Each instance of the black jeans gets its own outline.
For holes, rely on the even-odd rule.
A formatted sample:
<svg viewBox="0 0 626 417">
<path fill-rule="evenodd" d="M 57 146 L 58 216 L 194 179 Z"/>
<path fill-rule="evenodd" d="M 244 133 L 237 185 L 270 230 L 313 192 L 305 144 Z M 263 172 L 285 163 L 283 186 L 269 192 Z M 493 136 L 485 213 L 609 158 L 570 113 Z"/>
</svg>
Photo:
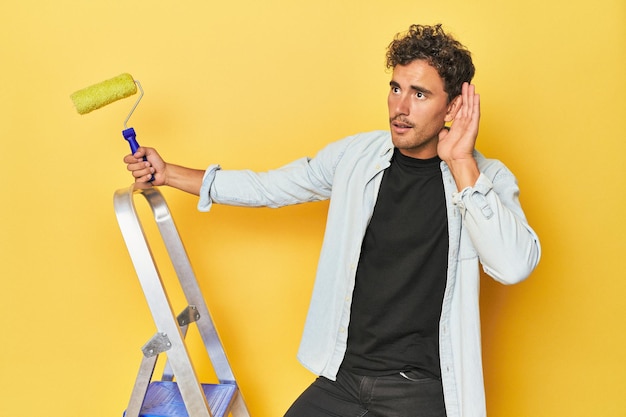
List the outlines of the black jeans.
<svg viewBox="0 0 626 417">
<path fill-rule="evenodd" d="M 307 388 L 286 413 L 284 417 L 446 417 L 441 381 L 428 376 L 417 371 L 411 371 L 387 376 L 375 377 L 356 375 L 340 369 L 335 382 L 323 377 L 317 378 L 312 385 Z"/>
</svg>

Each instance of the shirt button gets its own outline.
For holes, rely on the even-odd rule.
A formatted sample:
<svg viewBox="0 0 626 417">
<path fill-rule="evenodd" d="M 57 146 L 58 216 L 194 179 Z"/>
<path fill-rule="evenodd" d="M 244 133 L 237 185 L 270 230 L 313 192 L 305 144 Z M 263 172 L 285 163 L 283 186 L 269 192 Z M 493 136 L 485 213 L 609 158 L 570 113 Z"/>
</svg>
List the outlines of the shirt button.
<svg viewBox="0 0 626 417">
<path fill-rule="evenodd" d="M 346 331 L 345 327 L 340 327 L 339 331 L 341 332 L 339 333 L 345 333 Z"/>
</svg>

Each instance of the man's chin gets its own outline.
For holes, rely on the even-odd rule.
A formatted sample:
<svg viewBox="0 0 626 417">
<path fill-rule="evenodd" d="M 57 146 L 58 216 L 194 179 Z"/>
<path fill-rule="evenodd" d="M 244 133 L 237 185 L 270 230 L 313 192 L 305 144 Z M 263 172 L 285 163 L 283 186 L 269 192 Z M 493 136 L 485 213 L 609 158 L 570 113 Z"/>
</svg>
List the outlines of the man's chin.
<svg viewBox="0 0 626 417">
<path fill-rule="evenodd" d="M 399 148 L 408 147 L 412 146 L 416 140 L 409 132 L 398 132 L 391 129 L 391 138 L 394 146 Z"/>
</svg>

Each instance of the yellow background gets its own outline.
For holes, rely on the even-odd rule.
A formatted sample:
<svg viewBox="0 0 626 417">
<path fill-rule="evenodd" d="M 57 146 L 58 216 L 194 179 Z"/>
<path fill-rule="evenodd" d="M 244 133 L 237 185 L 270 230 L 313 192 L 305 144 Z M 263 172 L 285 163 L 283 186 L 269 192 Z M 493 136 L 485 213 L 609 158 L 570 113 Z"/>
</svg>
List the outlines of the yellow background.
<svg viewBox="0 0 626 417">
<path fill-rule="evenodd" d="M 392 37 L 413 23 L 442 23 L 473 51 L 483 112 L 478 149 L 503 161 L 518 175 L 526 214 L 542 240 L 543 260 L 529 281 L 508 288 L 484 280 L 483 292 L 485 376 L 490 417 L 626 416 L 626 353 L 625 188 L 626 3 L 622 0 L 571 1 L 372 1 L 174 1 L 64 0 L 53 2 L 22 0 L 0 5 L 0 179 L 1 183 L 0 226 L 0 417 L 71 416 L 122 416 L 141 359 L 140 347 L 155 331 L 115 220 L 111 194 L 132 182 L 121 160 L 129 150 L 121 135 L 122 123 L 136 97 L 126 99 L 81 117 L 75 112 L 68 94 L 126 71 L 141 81 L 146 94 L 131 120 L 141 144 L 157 147 L 167 160 L 199 168 L 218 162 L 225 168 L 268 169 L 315 152 L 329 142 L 360 131 L 386 128 L 386 97 L 389 75 L 384 66 L 385 49 Z M 166 188 L 167 197 L 253 416 L 279 417 L 313 378 L 295 359 L 321 241 L 327 204 L 319 203 L 276 210 L 217 207 L 209 215 L 196 212 L 194 198 Z M 200 362 L 201 375 L 209 377 L 208 364 Z"/>
</svg>

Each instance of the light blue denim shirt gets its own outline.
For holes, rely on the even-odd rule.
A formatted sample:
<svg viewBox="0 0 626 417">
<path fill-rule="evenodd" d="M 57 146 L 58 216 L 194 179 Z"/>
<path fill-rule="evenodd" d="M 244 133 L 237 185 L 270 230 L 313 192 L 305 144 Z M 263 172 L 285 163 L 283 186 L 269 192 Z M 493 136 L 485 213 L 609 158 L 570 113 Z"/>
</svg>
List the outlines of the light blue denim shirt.
<svg viewBox="0 0 626 417">
<path fill-rule="evenodd" d="M 278 169 L 261 173 L 244 170 L 234 171 L 222 170 L 216 165 L 210 166 L 205 173 L 198 206 L 199 211 L 208 211 L 213 203 L 257 207 L 274 207 L 330 199 L 326 228 L 313 292 L 298 354 L 299 361 L 313 373 L 334 380 L 345 353 L 352 295 L 362 240 L 374 209 L 383 172 L 390 164 L 394 148 L 388 131 L 376 131 L 352 136 L 326 146 L 313 158 L 302 158 Z M 482 367 L 479 307 L 479 261 L 486 273 L 504 284 L 513 284 L 526 278 L 538 264 L 541 250 L 537 236 L 527 223 L 518 199 L 519 190 L 515 177 L 501 162 L 484 158 L 476 151 L 475 156 L 481 173 L 475 185 L 458 192 L 455 182 L 446 164 L 441 163 L 447 206 L 449 241 L 447 282 L 440 321 L 440 358 L 447 417 L 481 417 L 486 415 Z"/>
</svg>

